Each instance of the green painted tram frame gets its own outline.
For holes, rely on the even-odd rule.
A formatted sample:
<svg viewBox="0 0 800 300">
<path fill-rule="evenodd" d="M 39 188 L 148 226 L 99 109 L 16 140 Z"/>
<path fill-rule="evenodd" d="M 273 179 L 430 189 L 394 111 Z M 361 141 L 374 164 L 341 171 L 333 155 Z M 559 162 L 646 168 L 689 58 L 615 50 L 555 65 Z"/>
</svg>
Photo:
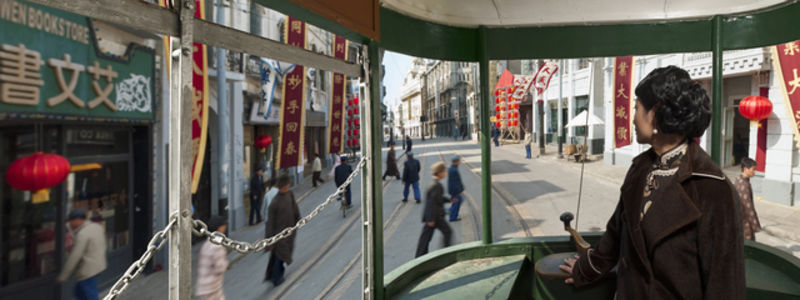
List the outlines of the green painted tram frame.
<svg viewBox="0 0 800 300">
<path fill-rule="evenodd" d="M 488 69 L 490 60 L 507 59 L 547 59 L 641 55 L 682 52 L 712 51 L 712 105 L 711 156 L 719 165 L 721 158 L 721 130 L 715 130 L 721 127 L 722 96 L 722 71 L 723 51 L 776 45 L 800 39 L 800 2 L 794 1 L 742 14 L 716 15 L 703 18 L 639 23 L 514 27 L 458 27 L 432 23 L 407 16 L 383 7 L 379 9 L 380 21 L 380 42 L 370 39 L 287 0 L 254 0 L 260 4 L 300 19 L 357 42 L 370 45 L 371 82 L 379 82 L 378 51 L 371 48 L 378 47 L 408 55 L 442 60 L 479 62 L 480 75 L 480 112 L 489 111 L 490 99 Z M 518 243 L 492 244 L 491 215 L 491 151 L 488 118 L 483 113 L 479 117 L 480 126 L 482 190 L 482 245 L 493 245 L 484 251 L 472 244 L 455 247 L 474 249 L 480 253 L 491 253 L 493 249 L 518 248 Z M 382 200 L 380 188 L 381 160 L 375 159 L 367 172 L 375 188 L 371 196 L 374 224 L 382 224 Z M 372 230 L 373 256 L 368 267 L 376 274 L 383 274 L 383 239 L 381 230 Z M 383 276 L 374 276 L 371 285 L 375 287 L 374 299 L 384 299 L 393 294 L 396 289 L 389 289 L 388 295 Z M 424 268 L 415 268 L 421 262 L 417 262 L 403 269 L 410 272 L 402 276 L 396 274 L 389 278 L 391 287 L 395 287 L 395 279 L 421 276 L 430 271 Z M 373 153 L 380 153 L 381 135 L 372 135 Z M 380 107 L 379 98 L 375 96 L 369 104 L 375 114 Z M 379 93 L 378 84 L 373 84 L 371 91 L 374 96 Z M 379 122 L 373 122 L 374 132 L 380 132 Z M 513 41 L 515 47 L 509 47 L 509 41 Z"/>
</svg>

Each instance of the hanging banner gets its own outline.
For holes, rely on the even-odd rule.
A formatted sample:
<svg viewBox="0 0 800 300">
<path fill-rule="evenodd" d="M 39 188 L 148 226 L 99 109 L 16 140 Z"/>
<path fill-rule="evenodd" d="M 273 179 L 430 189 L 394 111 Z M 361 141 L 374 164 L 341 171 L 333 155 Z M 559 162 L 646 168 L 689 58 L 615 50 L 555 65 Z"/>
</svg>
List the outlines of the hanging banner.
<svg viewBox="0 0 800 300">
<path fill-rule="evenodd" d="M 535 80 L 533 84 L 535 88 L 537 93 L 538 101 L 542 101 L 541 96 L 548 87 L 551 79 L 555 74 L 558 70 L 558 64 L 552 61 L 548 61 L 543 64 L 536 73 Z"/>
<path fill-rule="evenodd" d="M 535 75 L 514 75 L 513 83 L 515 88 L 514 92 L 511 97 L 518 101 L 523 101 L 523 99 L 527 94 L 529 90 L 533 84 L 535 79 Z"/>
<path fill-rule="evenodd" d="M 285 75 L 292 71 L 295 65 L 262 58 L 259 66 L 260 70 L 261 88 L 261 102 L 257 111 L 257 115 L 262 117 L 266 120 L 270 119 L 272 106 L 276 84 L 278 78 L 284 79 Z"/>
<path fill-rule="evenodd" d="M 631 129 L 632 81 L 632 71 L 631 67 L 633 63 L 633 56 L 627 56 L 625 57 L 619 57 L 615 58 L 614 66 L 613 93 L 614 115 L 613 120 L 614 144 L 614 148 L 626 146 L 631 144 L 632 133 Z"/>
<path fill-rule="evenodd" d="M 778 58 L 774 61 L 776 73 L 782 89 L 788 115 L 792 121 L 792 127 L 794 132 L 794 136 L 800 147 L 800 41 L 794 41 L 784 44 L 778 45 L 773 48 L 773 57 Z"/>
<path fill-rule="evenodd" d="M 343 149 L 344 117 L 344 107 L 345 87 L 346 77 L 340 73 L 334 73 L 333 78 L 333 86 L 331 96 L 329 123 L 329 153 L 342 153 Z M 340 36 L 335 36 L 333 46 L 333 53 L 335 58 L 346 60 L 347 54 L 347 40 Z"/>
<path fill-rule="evenodd" d="M 305 102 L 306 84 L 305 75 L 306 67 L 297 65 L 287 74 L 283 84 L 283 88 L 280 123 L 280 131 L 278 152 L 277 159 L 277 165 L 279 169 L 302 165 L 302 157 L 305 123 Z M 287 16 L 284 26 L 284 35 L 288 44 L 305 49 L 307 42 L 306 37 L 307 27 L 306 23 L 292 17 Z"/>
<path fill-rule="evenodd" d="M 207 136 L 208 118 L 208 73 L 206 45 L 198 43 L 193 43 L 193 100 L 194 104 L 192 108 L 192 148 L 194 160 L 192 171 L 192 187 L 191 192 L 194 194 L 197 190 L 201 173 L 203 166 Z M 196 9 L 195 13 L 195 17 L 201 19 L 205 19 L 204 4 L 204 0 L 196 0 L 195 5 Z"/>
</svg>

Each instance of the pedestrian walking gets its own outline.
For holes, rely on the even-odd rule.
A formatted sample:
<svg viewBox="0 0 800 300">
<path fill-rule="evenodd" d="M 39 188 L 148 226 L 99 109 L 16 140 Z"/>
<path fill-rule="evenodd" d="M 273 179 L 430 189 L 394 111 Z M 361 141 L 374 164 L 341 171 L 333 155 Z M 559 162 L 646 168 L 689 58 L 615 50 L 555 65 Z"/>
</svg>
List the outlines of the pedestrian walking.
<svg viewBox="0 0 800 300">
<path fill-rule="evenodd" d="M 693 80 L 687 71 L 674 66 L 653 69 L 635 88 L 636 104 L 634 119 L 636 138 L 639 144 L 649 144 L 651 148 L 634 158 L 621 188 L 620 200 L 600 240 L 576 260 L 569 257 L 560 268 L 570 274 L 565 283 L 581 287 L 603 279 L 612 269 L 616 270 L 616 296 L 620 299 L 721 299 L 740 300 L 746 298 L 744 249 L 739 206 L 735 189 L 715 162 L 693 139 L 705 133 L 711 119 L 711 100 L 698 82 Z"/>
<path fill-rule="evenodd" d="M 312 164 L 312 179 L 313 187 L 317 187 L 317 182 L 322 183 L 325 181 L 321 179 L 321 175 L 322 167 L 320 156 L 318 153 L 313 154 L 315 157 Z"/>
<path fill-rule="evenodd" d="M 278 181 L 279 191 L 278 195 L 274 197 L 269 207 L 268 219 L 265 232 L 267 238 L 274 236 L 287 228 L 294 226 L 301 218 L 294 194 L 289 190 L 290 186 L 290 179 L 286 176 L 281 176 Z M 285 238 L 277 242 L 269 248 L 270 253 L 270 259 L 266 270 L 265 281 L 271 281 L 275 287 L 284 282 L 285 265 L 291 265 L 296 233 L 295 232 Z"/>
<path fill-rule="evenodd" d="M 492 133 L 492 138 L 496 147 L 499 147 L 499 140 L 500 132 L 497 128 L 493 128 Z"/>
<path fill-rule="evenodd" d="M 529 130 L 525 129 L 525 138 L 524 142 L 526 153 L 526 158 L 528 159 L 532 159 L 531 146 L 533 139 L 532 135 Z"/>
<path fill-rule="evenodd" d="M 249 225 L 251 226 L 262 222 L 261 207 L 261 202 L 263 198 L 265 188 L 262 177 L 263 173 L 263 166 L 259 165 L 256 170 L 256 173 L 252 176 L 250 186 L 250 206 Z M 254 224 L 254 219 L 257 221 Z"/>
<path fill-rule="evenodd" d="M 97 275 L 107 268 L 106 251 L 106 241 L 105 230 L 100 224 L 93 222 L 87 220 L 87 214 L 85 210 L 81 209 L 75 209 L 68 214 L 68 223 L 71 230 L 73 243 L 72 248 L 64 266 L 57 278 L 57 283 L 62 284 L 73 275 L 77 281 L 74 290 L 74 298 L 80 300 L 95 300 L 99 299 L 97 284 Z"/>
<path fill-rule="evenodd" d="M 336 166 L 337 167 L 341 164 L 340 155 L 337 153 L 332 153 L 334 161 L 334 163 L 328 175 L 328 178 L 329 180 L 333 178 L 334 176 Z"/>
<path fill-rule="evenodd" d="M 346 182 L 350 175 L 353 171 L 352 167 L 347 163 L 347 157 L 342 155 L 341 160 L 342 163 L 335 169 L 335 181 L 337 188 L 342 186 Z M 348 184 L 345 188 L 345 192 L 344 192 L 348 209 L 351 207 L 351 194 L 350 185 Z"/>
<path fill-rule="evenodd" d="M 268 189 L 264 197 L 262 208 L 262 214 L 265 218 L 265 222 L 268 221 L 268 208 L 274 198 L 279 192 L 279 188 L 278 188 L 276 180 L 273 178 L 268 181 Z"/>
<path fill-rule="evenodd" d="M 386 176 L 395 177 L 399 180 L 401 179 L 399 170 L 397 166 L 397 162 L 394 148 L 394 144 L 391 144 L 390 149 L 387 153 L 386 166 L 386 170 L 382 177 L 382 180 L 386 180 Z"/>
<path fill-rule="evenodd" d="M 224 300 L 225 296 L 223 290 L 224 275 L 228 267 L 229 263 L 227 259 L 227 251 L 225 247 L 221 245 L 214 244 L 210 240 L 206 240 L 203 244 L 200 250 L 197 263 L 197 281 L 195 295 L 199 300 Z M 227 229 L 227 220 L 221 216 L 214 216 L 209 219 L 208 230 L 212 232 L 217 232 L 225 234 Z"/>
<path fill-rule="evenodd" d="M 413 142 L 411 138 L 408 136 L 406 136 L 406 151 L 407 153 L 412 151 Z"/>
<path fill-rule="evenodd" d="M 416 203 L 420 203 L 421 195 L 419 187 L 419 183 L 420 177 L 419 173 L 421 168 L 420 164 L 418 160 L 414 159 L 413 153 L 409 152 L 405 155 L 407 156 L 407 160 L 404 164 L 404 169 L 402 178 L 404 186 L 403 197 L 402 201 L 407 202 L 409 191 L 409 187 L 412 187 Z"/>
<path fill-rule="evenodd" d="M 743 234 L 744 238 L 746 239 L 755 241 L 755 233 L 760 231 L 761 227 L 759 219 L 754 207 L 753 195 L 750 180 L 755 174 L 756 162 L 749 158 L 743 158 L 741 162 L 742 172 L 735 180 L 735 185 L 741 202 Z"/>
<path fill-rule="evenodd" d="M 425 205 L 422 217 L 423 227 L 416 251 L 415 258 L 427 254 L 429 249 L 429 244 L 432 238 L 435 229 L 438 229 L 444 236 L 444 247 L 450 246 L 452 237 L 452 230 L 444 218 L 444 203 L 450 200 L 444 196 L 444 189 L 442 185 L 439 181 L 446 176 L 446 166 L 441 162 L 437 162 L 432 168 L 432 172 L 434 179 L 430 186 L 427 188 L 426 193 Z"/>
<path fill-rule="evenodd" d="M 456 156 L 452 158 L 452 163 L 448 171 L 448 192 L 451 197 L 451 204 L 449 212 L 449 221 L 452 222 L 459 221 L 462 219 L 458 217 L 461 204 L 463 201 L 464 186 L 459 173 L 458 167 L 460 164 L 460 156 Z"/>
</svg>

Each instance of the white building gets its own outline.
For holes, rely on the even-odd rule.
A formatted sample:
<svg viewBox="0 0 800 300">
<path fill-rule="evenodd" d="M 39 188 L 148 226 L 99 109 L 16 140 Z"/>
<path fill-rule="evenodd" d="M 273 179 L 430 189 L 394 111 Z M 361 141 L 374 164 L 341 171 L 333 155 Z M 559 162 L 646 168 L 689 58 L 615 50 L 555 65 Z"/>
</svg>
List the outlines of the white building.
<svg viewBox="0 0 800 300">
<path fill-rule="evenodd" d="M 420 58 L 415 58 L 412 62 L 412 66 L 406 75 L 401 90 L 400 100 L 401 109 L 399 109 L 398 119 L 402 119 L 402 128 L 404 134 L 413 137 L 421 137 L 422 132 L 420 118 L 422 114 L 421 87 L 421 77 L 425 69 L 424 64 L 424 60 Z"/>
</svg>

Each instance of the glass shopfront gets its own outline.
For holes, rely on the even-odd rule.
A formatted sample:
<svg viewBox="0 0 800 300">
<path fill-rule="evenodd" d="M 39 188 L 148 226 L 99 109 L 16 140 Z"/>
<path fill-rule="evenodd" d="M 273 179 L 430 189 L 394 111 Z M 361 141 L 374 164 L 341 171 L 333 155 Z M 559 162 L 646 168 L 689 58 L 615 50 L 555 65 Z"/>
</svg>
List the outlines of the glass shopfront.
<svg viewBox="0 0 800 300">
<path fill-rule="evenodd" d="M 66 215 L 73 209 L 80 208 L 86 210 L 91 221 L 101 224 L 106 230 L 108 268 L 97 278 L 101 287 L 107 285 L 132 262 L 133 228 L 133 206 L 132 202 L 135 164 L 132 158 L 135 147 L 131 142 L 134 126 L 82 126 L 34 124 L 11 127 L 0 127 L 0 184 L 0 298 L 23 299 L 59 299 L 64 291 L 55 287 L 55 280 L 72 246 L 73 239 L 66 223 Z M 17 190 L 8 186 L 4 173 L 13 161 L 36 152 L 54 153 L 64 156 L 71 163 L 71 171 L 64 182 L 49 190 L 50 200 L 38 203 L 33 201 L 31 192 Z M 68 290 L 72 287 L 65 284 L 64 289 Z M 150 177 L 147 173 L 139 176 Z M 136 163 L 149 164 L 145 161 Z"/>
</svg>

